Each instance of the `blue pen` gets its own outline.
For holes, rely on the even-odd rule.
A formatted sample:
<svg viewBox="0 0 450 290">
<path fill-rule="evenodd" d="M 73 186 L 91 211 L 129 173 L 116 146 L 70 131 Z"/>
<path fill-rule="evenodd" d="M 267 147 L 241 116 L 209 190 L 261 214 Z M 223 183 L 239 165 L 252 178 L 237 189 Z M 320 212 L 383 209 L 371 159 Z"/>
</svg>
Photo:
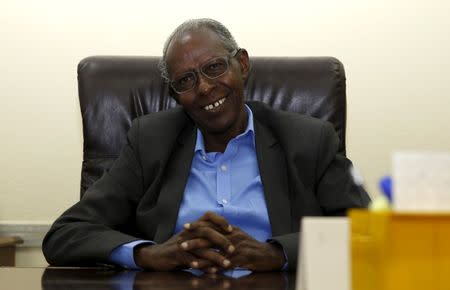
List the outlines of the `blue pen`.
<svg viewBox="0 0 450 290">
<path fill-rule="evenodd" d="M 381 190 L 388 199 L 391 204 L 392 202 L 392 178 L 389 176 L 385 176 L 381 178 L 379 182 L 379 186 Z"/>
</svg>

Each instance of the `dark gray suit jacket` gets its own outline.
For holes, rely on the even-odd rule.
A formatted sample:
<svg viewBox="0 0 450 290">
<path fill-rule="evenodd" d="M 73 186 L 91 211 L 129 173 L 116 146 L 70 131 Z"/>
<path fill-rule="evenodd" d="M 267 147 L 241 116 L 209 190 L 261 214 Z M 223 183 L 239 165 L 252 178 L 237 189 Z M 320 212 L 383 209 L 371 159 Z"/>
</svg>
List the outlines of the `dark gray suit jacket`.
<svg viewBox="0 0 450 290">
<path fill-rule="evenodd" d="M 48 262 L 53 265 L 78 265 L 109 262 L 108 258 L 112 250 L 122 244 L 138 239 L 148 239 L 160 243 L 166 241 L 173 233 L 180 204 L 191 166 L 196 138 L 196 127 L 180 107 L 168 111 L 147 115 L 135 120 L 128 134 L 128 142 L 111 168 L 86 192 L 81 200 L 65 212 L 54 223 L 43 242 L 43 252 Z M 344 215 L 348 208 L 368 206 L 369 197 L 362 189 L 355 185 L 348 170 L 352 162 L 338 153 L 338 138 L 331 124 L 316 119 L 296 114 L 274 110 L 260 102 L 249 102 L 254 116 L 255 138 L 258 163 L 274 239 L 282 245 L 287 255 L 290 269 L 295 269 L 297 265 L 299 223 L 302 216 Z"/>
</svg>

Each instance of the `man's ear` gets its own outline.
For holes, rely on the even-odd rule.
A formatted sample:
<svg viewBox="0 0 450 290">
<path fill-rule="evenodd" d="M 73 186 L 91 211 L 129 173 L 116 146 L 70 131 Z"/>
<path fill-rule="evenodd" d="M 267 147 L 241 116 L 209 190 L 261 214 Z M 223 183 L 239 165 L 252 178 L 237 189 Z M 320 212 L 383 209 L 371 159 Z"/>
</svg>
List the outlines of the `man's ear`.
<svg viewBox="0 0 450 290">
<path fill-rule="evenodd" d="M 250 70 L 250 62 L 249 58 L 248 53 L 246 50 L 241 48 L 238 54 L 237 59 L 239 61 L 242 75 L 244 81 L 247 80 Z"/>
<path fill-rule="evenodd" d="M 179 106 L 180 103 L 179 102 L 179 96 L 173 89 L 170 85 L 168 85 L 169 91 L 169 96 L 173 98 Z"/>
</svg>

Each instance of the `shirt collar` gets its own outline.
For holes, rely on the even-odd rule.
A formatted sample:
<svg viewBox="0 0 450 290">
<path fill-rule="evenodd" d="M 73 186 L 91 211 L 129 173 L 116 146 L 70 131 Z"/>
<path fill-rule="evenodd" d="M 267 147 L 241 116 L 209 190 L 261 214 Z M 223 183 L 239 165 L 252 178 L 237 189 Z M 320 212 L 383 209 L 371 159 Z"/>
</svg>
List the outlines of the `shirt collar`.
<svg viewBox="0 0 450 290">
<path fill-rule="evenodd" d="M 249 134 L 250 134 L 254 145 L 254 129 L 253 118 L 253 114 L 251 110 L 247 104 L 243 104 L 247 112 L 248 118 L 247 126 L 244 132 L 232 139 L 238 139 Z M 202 134 L 199 128 L 197 128 L 197 136 L 196 140 L 195 151 L 193 152 L 202 151 L 200 152 L 205 152 L 204 139 Z"/>
</svg>

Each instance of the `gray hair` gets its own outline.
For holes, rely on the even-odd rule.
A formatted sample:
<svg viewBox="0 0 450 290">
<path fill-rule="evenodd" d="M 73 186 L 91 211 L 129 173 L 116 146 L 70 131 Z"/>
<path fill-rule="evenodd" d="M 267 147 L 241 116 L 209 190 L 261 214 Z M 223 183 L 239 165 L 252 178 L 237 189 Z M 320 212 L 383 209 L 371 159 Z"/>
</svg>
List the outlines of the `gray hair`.
<svg viewBox="0 0 450 290">
<path fill-rule="evenodd" d="M 224 25 L 217 21 L 212 19 L 206 18 L 202 18 L 200 19 L 194 19 L 188 20 L 183 23 L 177 27 L 167 39 L 164 45 L 162 58 L 159 63 L 158 66 L 161 72 L 162 77 L 166 80 L 169 81 L 168 65 L 166 60 L 168 48 L 172 42 L 174 40 L 178 39 L 188 32 L 203 30 L 207 30 L 211 31 L 216 34 L 223 44 L 224 48 L 230 52 L 234 50 L 239 48 L 237 43 L 232 35 L 228 29 Z"/>
</svg>

